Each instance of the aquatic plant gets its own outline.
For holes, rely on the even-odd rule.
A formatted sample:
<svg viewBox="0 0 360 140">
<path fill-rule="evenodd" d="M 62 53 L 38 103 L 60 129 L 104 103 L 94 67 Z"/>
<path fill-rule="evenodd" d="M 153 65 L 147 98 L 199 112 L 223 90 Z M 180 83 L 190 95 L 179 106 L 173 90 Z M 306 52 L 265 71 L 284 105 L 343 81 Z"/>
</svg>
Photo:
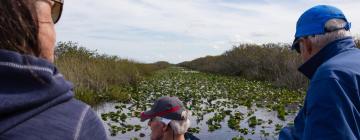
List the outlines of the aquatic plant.
<svg viewBox="0 0 360 140">
<path fill-rule="evenodd" d="M 209 133 L 214 132 L 226 126 L 237 132 L 245 136 L 250 135 L 268 136 L 267 132 L 262 133 L 260 130 L 256 130 L 256 126 L 262 126 L 258 128 L 263 128 L 275 130 L 277 122 L 288 123 L 282 119 L 289 115 L 286 106 L 295 105 L 301 105 L 304 95 L 304 91 L 294 90 L 290 90 L 282 88 L 277 88 L 273 86 L 268 82 L 251 81 L 243 79 L 239 77 L 224 76 L 192 71 L 189 73 L 187 69 L 176 67 L 171 67 L 157 72 L 152 76 L 146 78 L 138 83 L 136 88 L 129 89 L 130 101 L 121 103 L 115 106 L 117 111 L 105 113 L 102 116 L 105 121 L 122 128 L 110 127 L 110 129 L 115 128 L 114 132 L 122 133 L 129 130 L 134 131 L 140 128 L 135 126 L 134 129 L 126 128 L 128 119 L 133 118 L 138 118 L 141 112 L 150 108 L 154 100 L 161 96 L 177 96 L 183 101 L 185 106 L 193 112 L 193 116 L 198 124 L 192 124 L 192 128 L 188 131 L 195 133 L 202 133 L 204 128 L 199 125 L 205 124 Z M 257 113 L 259 109 L 276 112 L 274 118 L 264 120 L 257 117 Z M 148 127 L 141 125 L 142 129 Z M 143 133 L 141 128 L 138 133 Z"/>
<path fill-rule="evenodd" d="M 59 42 L 55 48 L 56 57 L 55 64 L 63 75 L 70 81 L 74 83 L 75 91 L 75 97 L 93 106 L 109 101 L 126 102 L 130 100 L 129 88 L 133 88 L 139 82 L 156 71 L 162 69 L 169 67 L 171 64 L 164 62 L 159 62 L 151 64 L 146 64 L 127 59 L 123 59 L 115 56 L 103 55 L 91 50 L 85 48 L 74 42 Z"/>
</svg>

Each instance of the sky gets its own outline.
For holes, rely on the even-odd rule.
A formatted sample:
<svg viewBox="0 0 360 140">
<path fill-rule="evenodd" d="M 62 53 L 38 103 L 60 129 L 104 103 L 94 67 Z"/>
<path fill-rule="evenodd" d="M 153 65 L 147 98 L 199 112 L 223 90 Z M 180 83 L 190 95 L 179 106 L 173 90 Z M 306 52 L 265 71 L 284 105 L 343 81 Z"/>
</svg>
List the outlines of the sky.
<svg viewBox="0 0 360 140">
<path fill-rule="evenodd" d="M 243 43 L 290 43 L 293 39 L 297 20 L 302 13 L 308 9 L 316 5 L 323 4 L 333 5 L 343 10 L 348 19 L 352 24 L 351 32 L 355 35 L 359 35 L 360 31 L 360 16 L 356 16 L 360 11 L 360 0 L 65 0 L 64 10 L 60 21 L 56 24 L 57 36 L 57 41 L 73 41 L 91 50 L 96 50 L 101 54 L 115 55 L 124 58 L 146 63 L 150 63 L 158 61 L 167 61 L 174 64 L 195 59 L 201 57 L 209 55 L 219 55 L 232 48 L 234 44 Z"/>
</svg>

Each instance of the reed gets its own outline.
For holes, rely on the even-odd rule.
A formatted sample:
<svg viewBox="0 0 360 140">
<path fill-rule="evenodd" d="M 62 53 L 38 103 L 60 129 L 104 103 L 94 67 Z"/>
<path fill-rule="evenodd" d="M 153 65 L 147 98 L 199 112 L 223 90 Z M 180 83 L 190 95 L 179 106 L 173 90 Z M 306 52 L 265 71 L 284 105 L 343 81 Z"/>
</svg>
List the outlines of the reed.
<svg viewBox="0 0 360 140">
<path fill-rule="evenodd" d="M 122 59 L 116 56 L 102 55 L 98 53 L 79 46 L 79 44 L 72 42 L 58 42 L 56 49 L 56 57 L 55 64 L 63 75 L 75 85 L 75 97 L 91 105 L 96 105 L 103 102 L 110 101 L 126 102 L 130 99 L 131 91 L 141 80 L 150 75 L 155 71 L 168 67 L 170 64 L 166 62 L 159 62 L 151 64 L 146 64 L 127 59 Z"/>
</svg>

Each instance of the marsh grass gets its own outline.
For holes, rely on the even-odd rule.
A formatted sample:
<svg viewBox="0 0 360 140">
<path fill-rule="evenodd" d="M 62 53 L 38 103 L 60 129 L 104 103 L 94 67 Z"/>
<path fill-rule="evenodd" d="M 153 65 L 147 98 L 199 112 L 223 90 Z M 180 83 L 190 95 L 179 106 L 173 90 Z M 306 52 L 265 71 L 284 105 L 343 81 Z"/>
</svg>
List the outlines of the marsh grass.
<svg viewBox="0 0 360 140">
<path fill-rule="evenodd" d="M 271 82 L 274 86 L 279 87 L 285 87 L 289 89 L 306 89 L 308 84 L 308 80 L 297 71 L 298 67 L 302 64 L 302 60 L 298 54 L 290 49 L 290 44 L 276 44 L 270 43 L 261 45 L 253 44 L 242 44 L 235 46 L 231 50 L 227 51 L 221 55 L 217 56 L 208 56 L 196 59 L 191 61 L 185 62 L 178 64 L 180 66 L 199 71 L 208 73 L 228 75 L 235 76 L 239 76 L 250 80 L 267 81 Z M 359 48 L 360 46 L 360 42 L 359 37 L 354 37 L 357 38 L 355 42 Z"/>
<path fill-rule="evenodd" d="M 70 81 L 74 83 L 75 89 L 75 97 L 89 104 L 94 106 L 104 102 L 110 101 L 127 102 L 137 85 L 146 77 L 151 76 L 154 72 L 172 66 L 168 62 L 162 61 L 150 64 L 146 64 L 127 59 L 122 59 L 115 56 L 102 55 L 94 51 L 89 50 L 73 42 L 58 42 L 56 49 L 56 58 L 55 63 L 63 75 Z M 270 81 L 274 86 L 295 89 L 305 88 L 307 84 L 307 80 L 296 71 L 301 62 L 297 54 L 289 50 L 287 44 L 266 44 L 262 45 L 246 44 L 241 44 L 219 56 L 209 56 L 178 64 L 179 65 L 188 68 L 204 72 L 243 77 L 250 80 Z M 357 46 L 360 46 L 360 41 L 358 38 L 356 41 Z"/>
<path fill-rule="evenodd" d="M 303 76 L 296 72 L 297 68 L 301 64 L 301 60 L 297 54 L 288 49 L 290 47 L 285 44 L 266 44 L 262 45 L 250 44 L 242 44 L 226 52 L 221 55 L 217 56 L 209 56 L 201 58 L 196 59 L 192 61 L 181 63 L 178 65 L 192 69 L 197 70 L 204 72 L 238 76 L 251 80 L 268 81 L 272 82 L 272 84 L 278 87 L 285 87 L 293 89 L 297 89 L 306 87 L 307 81 Z"/>
<path fill-rule="evenodd" d="M 132 88 L 133 88 L 144 78 L 151 75 L 155 71 L 168 67 L 170 64 L 166 62 L 159 62 L 152 64 L 144 64 L 132 60 L 124 59 L 115 56 L 101 55 L 95 51 L 91 51 L 83 47 L 80 47 L 77 43 L 71 42 L 59 42 L 56 48 L 56 58 L 55 63 L 63 75 L 70 81 L 74 83 L 75 89 L 75 97 L 91 105 L 96 105 L 103 102 L 112 101 L 127 102 L 130 98 Z"/>
</svg>

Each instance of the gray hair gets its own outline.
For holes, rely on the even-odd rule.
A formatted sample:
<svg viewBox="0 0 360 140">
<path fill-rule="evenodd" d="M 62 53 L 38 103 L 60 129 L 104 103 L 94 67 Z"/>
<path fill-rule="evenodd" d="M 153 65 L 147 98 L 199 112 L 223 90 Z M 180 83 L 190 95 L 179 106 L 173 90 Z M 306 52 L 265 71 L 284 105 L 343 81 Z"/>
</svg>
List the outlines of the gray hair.
<svg viewBox="0 0 360 140">
<path fill-rule="evenodd" d="M 189 128 L 191 124 L 190 119 L 192 113 L 190 112 L 192 111 L 187 110 L 182 112 L 182 118 L 184 118 L 184 120 L 172 120 L 170 123 L 170 125 L 175 134 L 185 134 Z"/>
<path fill-rule="evenodd" d="M 311 36 L 308 38 L 311 42 L 313 46 L 318 47 L 323 47 L 332 42 L 338 39 L 340 39 L 346 37 L 351 36 L 351 32 L 344 29 L 342 29 L 340 30 L 334 31 L 319 35 Z M 347 22 L 345 20 L 341 19 L 332 19 L 328 21 L 327 21 L 325 25 L 325 29 L 329 30 L 333 30 L 341 28 L 346 26 Z"/>
</svg>

